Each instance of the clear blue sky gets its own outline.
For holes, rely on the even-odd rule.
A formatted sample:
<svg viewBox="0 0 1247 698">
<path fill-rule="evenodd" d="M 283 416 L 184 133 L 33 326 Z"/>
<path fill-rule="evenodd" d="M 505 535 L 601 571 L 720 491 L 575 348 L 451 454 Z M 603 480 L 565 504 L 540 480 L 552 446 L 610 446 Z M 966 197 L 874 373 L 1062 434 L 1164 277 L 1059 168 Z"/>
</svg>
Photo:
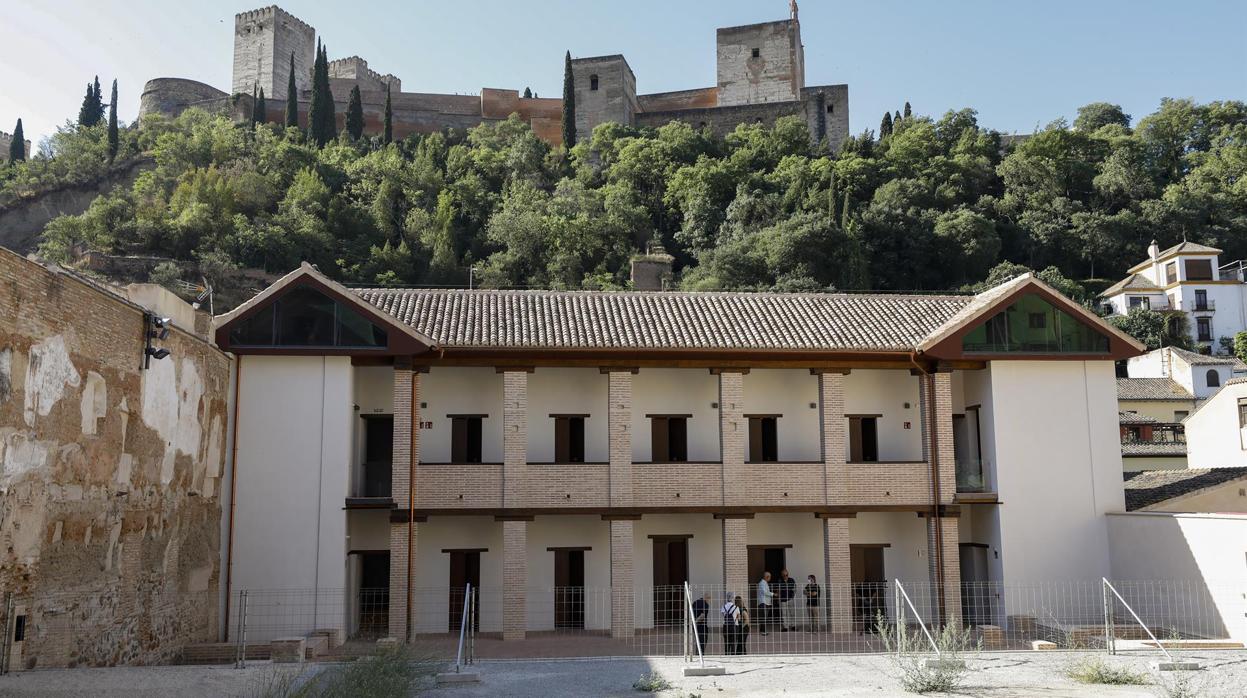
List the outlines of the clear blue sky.
<svg viewBox="0 0 1247 698">
<path fill-rule="evenodd" d="M 1119 103 L 1137 118 L 1154 110 L 1163 96 L 1191 97 L 1201 101 L 1247 98 L 1247 3 L 1242 0 L 845 0 L 803 0 L 801 14 L 808 84 L 849 84 L 851 129 L 877 128 L 883 109 L 898 109 L 908 99 L 918 113 L 935 115 L 968 105 L 979 110 L 981 123 L 1006 132 L 1027 132 L 1058 117 L 1072 118 L 1078 105 L 1101 100 Z M 358 53 L 376 70 L 397 74 L 408 91 L 475 93 L 482 87 L 531 88 L 544 97 L 560 94 L 564 49 L 576 56 L 622 53 L 628 58 L 641 93 L 714 85 L 714 28 L 785 18 L 788 0 L 636 0 L 630 3 L 565 0 L 495 0 L 343 2 L 284 0 L 281 6 L 315 27 L 334 58 Z M 0 23 L 0 130 L 11 131 L 17 117 L 23 117 L 27 136 L 36 141 L 76 114 L 87 81 L 97 72 L 106 90 L 114 76 L 120 80 L 120 119 L 135 118 L 143 82 L 157 76 L 187 77 L 225 89 L 230 86 L 233 15 L 260 2 L 173 2 L 157 0 L 9 0 Z"/>
</svg>

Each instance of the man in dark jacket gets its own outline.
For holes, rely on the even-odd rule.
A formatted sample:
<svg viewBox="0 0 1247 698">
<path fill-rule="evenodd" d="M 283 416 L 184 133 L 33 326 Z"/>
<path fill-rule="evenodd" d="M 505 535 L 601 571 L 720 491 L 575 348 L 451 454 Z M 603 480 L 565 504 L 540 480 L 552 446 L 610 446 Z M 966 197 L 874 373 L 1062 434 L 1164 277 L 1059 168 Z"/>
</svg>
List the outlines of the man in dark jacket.
<svg viewBox="0 0 1247 698">
<path fill-rule="evenodd" d="M 806 601 L 807 617 L 807 625 L 806 630 L 809 632 L 815 632 L 821 627 L 821 589 L 816 580 L 815 575 L 810 574 L 804 589 L 804 593 Z"/>
<path fill-rule="evenodd" d="M 782 632 L 796 631 L 796 621 L 795 617 L 797 612 L 794 606 L 793 601 L 795 594 L 795 581 L 790 577 L 787 569 L 782 569 L 781 577 L 777 585 L 777 592 L 776 597 L 779 604 Z"/>
</svg>

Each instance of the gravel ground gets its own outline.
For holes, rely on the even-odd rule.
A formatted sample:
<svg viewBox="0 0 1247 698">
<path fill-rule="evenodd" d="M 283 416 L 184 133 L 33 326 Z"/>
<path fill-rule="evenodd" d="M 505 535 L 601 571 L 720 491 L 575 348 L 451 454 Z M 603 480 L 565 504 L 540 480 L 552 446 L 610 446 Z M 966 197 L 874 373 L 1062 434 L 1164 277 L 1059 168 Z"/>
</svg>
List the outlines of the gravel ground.
<svg viewBox="0 0 1247 698">
<path fill-rule="evenodd" d="M 477 696 L 503 696 L 543 698 L 594 696 L 639 696 L 630 685 L 643 674 L 657 671 L 674 685 L 659 695 L 665 698 L 760 696 L 905 696 L 889 658 L 875 655 L 743 658 L 726 663 L 728 674 L 720 677 L 684 678 L 679 659 L 643 659 L 481 662 L 477 667 L 482 679 L 479 684 L 432 689 L 419 694 L 443 698 L 471 698 Z M 252 662 L 244 671 L 226 667 L 152 667 L 34 671 L 0 677 L 0 696 L 65 696 L 142 697 L 255 696 L 276 672 L 292 672 L 304 679 L 327 665 L 294 666 Z M 970 673 L 960 694 L 995 698 L 1105 696 L 1113 698 L 1167 696 L 1163 686 L 1087 686 L 1063 676 L 1063 669 L 1078 658 L 1077 653 L 983 653 L 968 659 Z M 1204 671 L 1183 675 L 1197 690 L 1190 694 L 1211 698 L 1247 697 L 1247 651 L 1199 652 L 1192 657 L 1203 663 Z M 1155 656 L 1106 656 L 1108 663 L 1147 672 L 1156 680 L 1148 666 Z M 1165 681 L 1172 682 L 1176 674 L 1165 674 Z"/>
</svg>

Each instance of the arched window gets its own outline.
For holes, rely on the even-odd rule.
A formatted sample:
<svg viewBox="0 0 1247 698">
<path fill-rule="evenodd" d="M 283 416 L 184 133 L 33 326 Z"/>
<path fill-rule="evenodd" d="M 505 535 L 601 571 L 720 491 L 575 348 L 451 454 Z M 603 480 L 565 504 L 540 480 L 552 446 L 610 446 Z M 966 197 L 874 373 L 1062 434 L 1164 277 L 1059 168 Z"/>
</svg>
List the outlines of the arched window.
<svg viewBox="0 0 1247 698">
<path fill-rule="evenodd" d="M 597 91 L 599 88 L 599 79 L 597 74 L 591 74 L 590 77 L 590 91 Z"/>
<path fill-rule="evenodd" d="M 1206 374 L 1206 383 L 1208 387 L 1220 387 L 1220 380 L 1219 375 L 1216 369 L 1209 369 Z"/>
</svg>

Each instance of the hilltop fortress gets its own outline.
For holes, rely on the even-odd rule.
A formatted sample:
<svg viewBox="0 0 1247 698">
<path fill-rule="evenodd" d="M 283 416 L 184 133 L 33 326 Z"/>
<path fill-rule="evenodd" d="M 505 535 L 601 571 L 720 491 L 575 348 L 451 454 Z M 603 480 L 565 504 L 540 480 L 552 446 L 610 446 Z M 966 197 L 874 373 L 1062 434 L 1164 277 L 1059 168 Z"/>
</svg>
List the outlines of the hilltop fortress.
<svg viewBox="0 0 1247 698">
<path fill-rule="evenodd" d="M 677 120 L 725 134 L 742 123 L 772 124 L 778 117 L 792 115 L 806 120 L 813 140 L 835 150 L 848 134 L 848 85 L 806 86 L 804 54 L 796 1 L 792 0 L 788 19 L 716 30 L 717 85 L 667 93 L 637 94 L 636 79 L 625 57 L 617 54 L 573 59 L 577 138 L 586 139 L 597 124 L 612 121 L 630 125 L 655 127 Z M 253 91 L 264 88 L 269 121 L 282 121 L 292 55 L 302 124 L 310 101 L 310 73 L 316 50 L 316 29 L 276 6 L 236 14 L 234 32 L 233 80 L 229 93 L 196 81 L 174 78 L 157 78 L 145 84 L 140 112 L 174 115 L 191 106 L 228 111 L 240 118 L 250 117 Z M 365 59 L 352 55 L 329 63 L 330 85 L 341 127 L 352 86 L 361 90 L 367 133 L 381 132 L 387 86 L 391 92 L 394 137 L 474 126 L 519 114 L 540 138 L 554 145 L 561 144 L 562 98 L 525 98 L 515 89 L 482 88 L 477 96 L 402 92 L 400 78 L 372 70 Z M 552 56 L 552 67 L 562 65 L 557 56 Z"/>
</svg>

